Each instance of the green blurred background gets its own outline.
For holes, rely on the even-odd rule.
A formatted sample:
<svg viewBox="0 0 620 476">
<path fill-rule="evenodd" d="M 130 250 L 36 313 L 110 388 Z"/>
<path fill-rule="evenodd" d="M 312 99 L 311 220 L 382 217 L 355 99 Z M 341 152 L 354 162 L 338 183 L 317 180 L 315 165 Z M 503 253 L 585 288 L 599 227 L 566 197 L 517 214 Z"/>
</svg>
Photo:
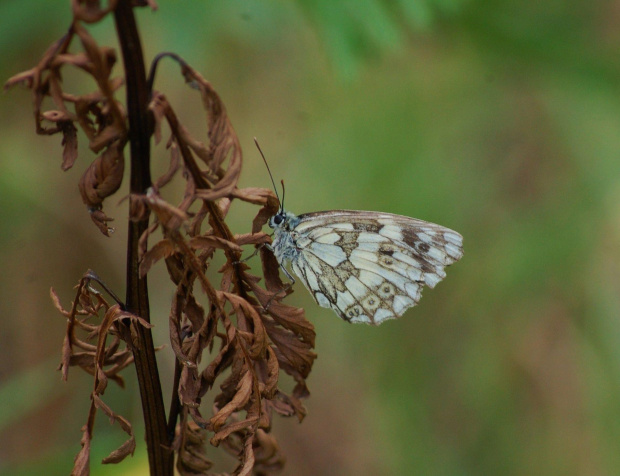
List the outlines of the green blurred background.
<svg viewBox="0 0 620 476">
<path fill-rule="evenodd" d="M 315 306 L 301 285 L 288 301 L 305 307 L 317 331 L 317 360 L 310 378 L 309 414 L 304 423 L 276 418 L 274 430 L 289 460 L 284 475 L 620 475 L 620 155 L 620 1 L 592 0 L 344 0 L 231 0 L 227 1 L 159 0 L 159 11 L 140 10 L 138 15 L 147 59 L 166 49 L 180 54 L 213 83 L 224 100 L 246 153 L 242 186 L 271 186 L 251 138 L 258 137 L 276 177 L 287 182 L 287 209 L 298 213 L 339 208 L 379 210 L 417 217 L 453 228 L 465 236 L 465 258 L 447 271 L 449 276 L 402 319 L 374 328 L 342 322 L 330 311 Z M 80 157 L 72 170 L 62 174 L 60 138 L 35 136 L 29 92 L 19 87 L 1 96 L 0 185 L 2 284 L 0 288 L 0 475 L 69 474 L 89 405 L 90 377 L 73 369 L 66 384 L 56 372 L 65 325 L 47 295 L 52 284 L 67 304 L 82 272 L 91 267 L 123 296 L 126 228 L 126 186 L 107 202 L 107 214 L 116 217 L 117 232 L 108 240 L 92 226 L 77 191 L 77 180 L 92 158 L 82 140 Z M 49 44 L 62 35 L 70 20 L 70 1 L 4 0 L 0 3 L 0 69 L 3 79 L 33 66 Z M 94 433 L 92 475 L 141 475 L 147 472 L 139 399 L 132 369 L 126 370 L 127 390 L 109 386 L 104 399 L 137 426 L 137 455 L 119 466 L 101 467 L 99 460 L 123 441 L 123 434 L 101 417 Z M 175 64 L 163 63 L 156 88 L 166 93 L 186 127 L 204 140 L 204 116 L 196 93 L 183 84 Z M 172 291 L 161 263 L 150 276 L 156 342 L 167 344 L 167 319 Z M 255 208 L 242 205 L 234 209 L 232 227 L 238 233 L 248 232 Z M 116 46 L 113 23 L 105 21 L 90 30 L 102 44 Z M 159 354 L 168 401 L 173 357 L 169 347 Z M 73 71 L 65 80 L 78 91 L 89 91 L 95 87 Z M 165 171 L 167 157 L 161 145 L 153 154 L 154 175 Z M 209 446 L 208 453 L 227 470 L 235 465 Z"/>
</svg>

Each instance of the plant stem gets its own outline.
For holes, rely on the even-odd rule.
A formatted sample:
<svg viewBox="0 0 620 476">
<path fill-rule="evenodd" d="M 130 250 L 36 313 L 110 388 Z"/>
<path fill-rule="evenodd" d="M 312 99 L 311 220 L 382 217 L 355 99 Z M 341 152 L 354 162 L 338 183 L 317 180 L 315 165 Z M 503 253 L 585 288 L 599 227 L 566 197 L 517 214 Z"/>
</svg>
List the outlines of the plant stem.
<svg viewBox="0 0 620 476">
<path fill-rule="evenodd" d="M 152 118 L 148 110 L 149 95 L 146 80 L 145 68 L 140 39 L 136 24 L 131 0 L 119 0 L 114 14 L 115 22 L 123 57 L 125 73 L 131 159 L 130 194 L 144 194 L 151 185 L 150 166 L 150 139 L 153 128 Z M 133 327 L 132 332 L 135 339 L 132 345 L 141 397 L 145 426 L 150 472 L 151 476 L 171 476 L 173 472 L 173 454 L 170 448 L 171 443 L 167 436 L 165 411 L 151 331 L 139 325 Z M 148 292 L 146 276 L 141 279 L 139 272 L 138 240 L 148 225 L 148 218 L 138 221 L 129 221 L 127 268 L 126 306 L 128 311 L 137 315 L 150 322 Z"/>
</svg>

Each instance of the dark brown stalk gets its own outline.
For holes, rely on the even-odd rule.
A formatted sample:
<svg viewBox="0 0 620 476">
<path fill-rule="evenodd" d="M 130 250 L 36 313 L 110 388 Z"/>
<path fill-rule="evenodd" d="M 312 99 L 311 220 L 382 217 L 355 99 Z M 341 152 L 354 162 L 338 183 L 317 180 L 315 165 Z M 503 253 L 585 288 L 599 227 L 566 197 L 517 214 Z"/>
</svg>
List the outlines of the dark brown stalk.
<svg viewBox="0 0 620 476">
<path fill-rule="evenodd" d="M 151 185 L 150 166 L 150 139 L 153 128 L 152 118 L 148 110 L 149 96 L 141 44 L 130 0 L 119 0 L 114 14 L 116 27 L 121 47 L 126 75 L 126 83 L 131 159 L 130 194 L 143 195 Z M 151 476 L 168 476 L 173 474 L 173 454 L 170 450 L 162 392 L 151 331 L 143 326 L 134 325 L 133 332 L 138 336 L 132 347 L 140 390 L 145 424 L 147 447 Z M 138 247 L 139 239 L 148 226 L 148 216 L 138 221 L 130 220 L 128 238 L 126 306 L 128 311 L 150 322 L 148 293 L 146 276 L 140 278 Z"/>
</svg>

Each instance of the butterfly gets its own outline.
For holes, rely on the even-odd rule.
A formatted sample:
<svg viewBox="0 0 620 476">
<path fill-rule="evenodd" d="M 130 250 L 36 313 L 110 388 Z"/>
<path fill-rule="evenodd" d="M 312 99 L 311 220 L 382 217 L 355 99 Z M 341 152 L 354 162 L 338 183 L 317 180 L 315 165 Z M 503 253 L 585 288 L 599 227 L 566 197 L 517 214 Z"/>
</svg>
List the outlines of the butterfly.
<svg viewBox="0 0 620 476">
<path fill-rule="evenodd" d="M 463 237 L 458 233 L 448 228 L 421 220 L 388 213 L 364 211 L 337 210 L 308 213 L 297 216 L 284 210 L 282 200 L 277 214 L 271 217 L 268 224 L 274 231 L 274 238 L 270 247 L 285 274 L 294 283 L 294 279 L 285 267 L 289 265 L 320 306 L 331 309 L 344 321 L 377 325 L 387 320 L 400 317 L 420 300 L 423 285 L 432 288 L 446 276 L 444 268 L 463 257 Z"/>
<path fill-rule="evenodd" d="M 297 216 L 282 209 L 269 220 L 269 226 L 275 230 L 271 248 L 278 262 L 289 278 L 295 282 L 286 269 L 288 263 L 320 306 L 332 309 L 341 318 L 350 322 L 360 322 L 377 325 L 386 320 L 399 317 L 420 300 L 423 286 L 433 287 L 445 277 L 444 268 L 463 257 L 462 235 L 445 227 L 413 218 L 380 212 L 337 210 L 309 213 Z"/>
</svg>

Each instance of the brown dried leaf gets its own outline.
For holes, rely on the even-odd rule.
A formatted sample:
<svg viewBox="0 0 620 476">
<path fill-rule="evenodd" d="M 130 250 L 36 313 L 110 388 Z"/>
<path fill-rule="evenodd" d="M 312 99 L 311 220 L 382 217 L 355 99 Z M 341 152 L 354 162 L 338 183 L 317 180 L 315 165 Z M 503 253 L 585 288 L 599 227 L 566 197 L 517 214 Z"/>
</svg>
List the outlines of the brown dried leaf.
<svg viewBox="0 0 620 476">
<path fill-rule="evenodd" d="M 252 305 L 245 299 L 235 294 L 224 292 L 219 292 L 218 295 L 223 297 L 231 303 L 237 317 L 237 325 L 240 331 L 244 331 L 244 334 L 249 342 L 250 347 L 247 351 L 250 358 L 256 360 L 262 355 L 267 345 L 267 337 L 260 315 Z"/>
<path fill-rule="evenodd" d="M 169 327 L 171 347 L 177 359 L 184 365 L 189 366 L 191 365 L 195 367 L 195 364 L 191 362 L 187 356 L 183 351 L 182 344 L 185 336 L 182 337 L 182 333 L 180 321 L 182 316 L 184 300 L 178 291 L 174 296 L 169 319 Z"/>
<path fill-rule="evenodd" d="M 129 435 L 129 439 L 124 442 L 120 447 L 110 453 L 107 457 L 102 460 L 102 464 L 119 463 L 128 456 L 134 453 L 136 445 L 132 427 L 128 420 L 112 411 L 112 409 L 104 403 L 98 395 L 93 394 L 92 398 L 94 403 L 97 408 L 101 410 L 109 417 L 111 424 L 118 423 L 122 430 Z"/>
<path fill-rule="evenodd" d="M 187 214 L 182 210 L 170 204 L 161 198 L 161 197 L 153 188 L 149 188 L 146 195 L 146 201 L 151 209 L 157 217 L 160 224 L 167 230 L 178 230 L 189 218 Z"/>
<path fill-rule="evenodd" d="M 243 252 L 242 248 L 235 243 L 229 241 L 223 238 L 215 236 L 206 236 L 198 236 L 191 238 L 188 242 L 191 248 L 198 250 L 211 250 L 215 248 L 222 249 L 226 249 L 232 251 L 239 252 Z"/>
<path fill-rule="evenodd" d="M 281 368 L 285 369 L 289 374 L 293 375 L 297 372 L 304 380 L 309 374 L 313 363 L 316 358 L 316 354 L 310 350 L 312 345 L 304 341 L 299 340 L 293 332 L 282 328 L 272 321 L 264 319 L 263 323 L 268 334 L 275 346 L 274 350 L 278 358 Z"/>
<path fill-rule="evenodd" d="M 275 438 L 271 435 L 261 429 L 258 429 L 254 436 L 254 440 L 253 444 L 254 448 L 254 456 L 256 461 L 255 468 L 256 473 L 272 474 L 283 469 L 285 461 L 286 461 Z"/>
<path fill-rule="evenodd" d="M 123 84 L 122 79 L 118 78 L 105 83 L 109 90 L 109 97 L 99 91 L 81 96 L 75 96 L 64 94 L 65 101 L 75 102 L 75 109 L 78 123 L 89 139 L 89 146 L 91 150 L 97 153 L 112 142 L 116 140 L 124 140 L 126 136 L 126 132 L 123 120 L 125 114 L 120 105 L 111 95 L 115 90 Z M 113 100 L 113 106 L 109 104 Z"/>
<path fill-rule="evenodd" d="M 123 430 L 130 435 L 130 439 L 107 458 L 103 462 L 117 462 L 133 452 L 135 443 L 129 422 L 115 413 L 101 401 L 99 395 L 103 393 L 110 378 L 122 384 L 122 380 L 117 373 L 133 361 L 131 353 L 126 350 L 119 350 L 120 339 L 113 324 L 121 319 L 129 319 L 142 325 L 151 326 L 145 320 L 121 310 L 119 305 L 109 306 L 100 294 L 90 288 L 90 281 L 97 277 L 90 269 L 80 281 L 74 303 L 68 317 L 67 331 L 63 348 L 63 377 L 66 377 L 66 370 L 71 365 L 79 365 L 90 374 L 94 375 L 94 389 L 91 395 L 91 402 L 87 423 L 83 428 L 82 447 L 75 460 L 72 474 L 88 474 L 90 457 L 89 452 L 96 412 L 100 408 L 111 418 L 112 422 L 118 422 Z M 85 343 L 75 336 L 75 328 L 82 328 L 91 332 L 87 339 L 97 338 L 96 347 Z M 106 310 L 100 325 L 85 325 L 77 316 L 85 316 L 80 319 L 96 318 L 101 309 Z M 64 311 L 56 294 L 52 289 L 51 294 L 53 302 L 59 310 Z M 73 353 L 73 345 L 89 351 Z M 107 336 L 112 336 L 111 343 L 106 347 Z"/>
<path fill-rule="evenodd" d="M 115 230 L 113 227 L 109 227 L 107 223 L 114 220 L 113 218 L 109 218 L 102 210 L 96 209 L 89 209 L 90 218 L 104 235 L 109 237 Z"/>
<path fill-rule="evenodd" d="M 178 146 L 176 142 L 172 141 L 169 148 L 170 152 L 170 163 L 168 171 L 157 179 L 154 183 L 154 186 L 156 189 L 160 189 L 171 181 L 177 172 L 177 171 L 181 169 L 181 158 Z"/>
<path fill-rule="evenodd" d="M 23 83 L 29 88 L 36 94 L 39 92 L 37 90 L 40 86 L 42 72 L 47 69 L 50 64 L 56 56 L 63 53 L 70 43 L 73 36 L 73 32 L 69 32 L 58 40 L 50 45 L 35 67 L 27 71 L 15 75 L 8 79 L 4 86 L 5 91 L 16 84 Z M 38 107 L 35 107 L 35 112 L 38 111 Z M 38 114 L 35 114 L 35 118 L 37 118 Z"/>
<path fill-rule="evenodd" d="M 77 22 L 74 25 L 74 30 L 82 45 L 88 58 L 93 66 L 92 76 L 99 82 L 103 79 L 107 80 L 110 74 L 111 67 L 112 67 L 116 58 L 109 56 L 109 49 L 104 49 L 100 48 L 95 39 L 90 34 L 86 28 L 81 23 Z M 84 0 L 81 4 L 93 6 L 100 2 L 91 0 Z M 112 0 L 108 3 L 116 3 L 116 0 Z M 88 22 L 87 20 L 82 19 L 83 21 Z"/>
<path fill-rule="evenodd" d="M 89 208 L 99 208 L 103 202 L 104 199 L 117 191 L 121 184 L 124 170 L 124 160 L 123 151 L 124 143 L 115 142 L 109 145 L 106 149 L 88 168 L 80 180 L 79 187 L 83 201 Z"/>
<path fill-rule="evenodd" d="M 199 427 L 195 422 L 184 419 L 177 427 L 177 433 L 173 447 L 178 446 L 178 450 L 177 469 L 182 476 L 195 476 L 199 474 L 206 474 L 208 470 L 212 467 L 212 462 L 207 459 L 205 448 L 206 434 L 205 430 Z"/>
<path fill-rule="evenodd" d="M 155 263 L 163 258 L 167 258 L 173 255 L 175 251 L 174 243 L 168 239 L 163 239 L 157 243 L 148 251 L 144 255 L 140 263 L 139 270 L 140 276 L 142 277 L 146 275 L 154 263 Z"/>
<path fill-rule="evenodd" d="M 205 312 L 203 307 L 198 303 L 193 295 L 189 294 L 186 299 L 186 303 L 184 308 L 184 312 L 187 318 L 191 324 L 192 329 L 196 332 L 200 332 L 202 328 L 205 321 Z"/>
<path fill-rule="evenodd" d="M 194 335 L 186 339 L 189 350 L 187 351 L 188 359 L 192 362 L 196 362 L 200 361 L 203 350 L 211 345 L 217 330 L 217 321 L 215 311 L 213 310 L 209 314 L 206 319 L 203 319 Z M 188 314 L 188 309 L 186 306 L 186 317 Z M 189 298 L 188 301 L 192 302 Z"/>
<path fill-rule="evenodd" d="M 144 231 L 140 237 L 138 246 L 140 259 L 145 255 L 148 250 L 148 239 L 155 231 L 159 226 L 158 222 L 153 222 L 155 223 L 150 224 L 148 228 Z M 130 196 L 130 204 L 131 202 L 132 196 Z M 148 217 L 148 215 L 145 216 Z M 131 218 L 131 213 L 130 216 Z"/>
<path fill-rule="evenodd" d="M 252 233 L 256 233 L 260 232 L 263 227 L 269 220 L 273 216 L 277 213 L 277 206 L 276 209 L 276 213 L 273 212 L 273 207 L 270 205 L 266 205 L 259 210 L 252 223 Z"/>
<path fill-rule="evenodd" d="M 223 197 L 217 201 L 217 204 L 223 218 L 225 218 L 227 215 L 229 211 L 232 204 L 232 200 L 231 199 L 227 197 Z"/>
<path fill-rule="evenodd" d="M 108 8 L 101 8 L 101 0 L 71 0 L 74 18 L 82 21 L 86 23 L 95 23 L 103 19 L 107 14 L 115 9 L 118 0 L 108 0 Z"/>
<path fill-rule="evenodd" d="M 214 436 L 210 439 L 210 443 L 214 446 L 218 446 L 221 442 L 227 438 L 232 434 L 239 431 L 244 430 L 256 425 L 258 418 L 253 416 L 252 418 L 248 418 L 241 421 L 237 421 L 229 424 L 221 428 L 221 430 L 217 431 Z"/>
<path fill-rule="evenodd" d="M 90 473 L 90 442 L 92 438 L 88 425 L 84 425 L 82 428 L 81 448 L 74 460 L 74 465 L 70 476 L 88 476 Z"/>
<path fill-rule="evenodd" d="M 275 193 L 269 189 L 254 187 L 248 187 L 250 188 L 235 189 L 232 195 L 234 197 L 250 203 L 267 207 L 272 211 L 272 215 L 276 214 L 280 205 Z"/>
<path fill-rule="evenodd" d="M 232 289 L 233 279 L 236 272 L 236 268 L 243 270 L 247 269 L 247 265 L 243 263 L 237 263 L 236 265 L 232 265 L 227 261 L 225 264 L 218 272 L 222 274 L 222 278 L 220 282 L 220 290 L 224 292 L 231 292 Z"/>
<path fill-rule="evenodd" d="M 235 471 L 235 474 L 242 476 L 249 476 L 252 472 L 253 467 L 254 469 L 255 460 L 253 447 L 254 437 L 254 433 L 250 433 L 245 438 L 243 454 L 241 464 Z"/>
<path fill-rule="evenodd" d="M 63 134 L 62 146 L 64 146 L 63 151 L 63 161 L 61 167 L 63 171 L 69 170 L 75 162 L 78 153 L 77 130 L 73 123 L 74 122 L 67 122 L 61 126 Z"/>
<path fill-rule="evenodd" d="M 305 314 L 303 309 L 289 306 L 275 300 L 274 299 L 269 307 L 269 313 L 279 325 L 291 331 L 297 336 L 310 345 L 310 347 L 314 347 L 316 334 L 313 324 L 305 318 Z M 269 295 L 261 295 L 261 303 Z"/>
<path fill-rule="evenodd" d="M 271 237 L 267 234 L 260 232 L 248 234 L 235 235 L 235 242 L 240 246 L 251 244 L 259 245 L 271 243 Z"/>
<path fill-rule="evenodd" d="M 70 122 L 74 119 L 73 115 L 66 111 L 54 110 L 50 110 L 42 113 L 41 118 L 48 121 L 57 123 L 60 122 Z"/>
<path fill-rule="evenodd" d="M 231 360 L 234 353 L 234 349 L 230 343 L 232 339 L 229 338 L 227 342 L 223 345 L 217 355 L 211 361 L 207 367 L 203 371 L 201 375 L 202 384 L 201 386 L 204 392 L 210 389 L 215 381 L 216 377 L 226 368 L 230 365 Z M 236 330 L 231 326 L 233 336 L 236 335 Z"/>
<path fill-rule="evenodd" d="M 150 215 L 150 208 L 145 195 L 141 194 L 135 194 L 131 193 L 129 196 L 129 219 L 134 222 L 141 221 L 147 221 Z M 159 227 L 160 223 L 156 221 L 150 225 L 140 238 L 140 245 L 139 249 L 142 254 L 145 253 L 148 246 L 148 236 L 154 232 Z"/>
<path fill-rule="evenodd" d="M 17 74 L 11 77 L 5 82 L 4 87 L 4 91 L 6 91 L 17 84 L 24 83 L 25 86 L 31 89 L 35 81 L 35 77 L 39 74 L 39 68 L 36 67 L 31 69 Z"/>
<path fill-rule="evenodd" d="M 276 399 L 270 401 L 272 408 L 280 415 L 289 417 L 292 416 L 296 416 L 300 422 L 305 418 L 307 412 L 300 399 L 301 397 L 295 395 L 291 396 L 288 395 L 283 392 L 278 392 Z M 306 399 L 306 396 L 302 397 Z"/>
<path fill-rule="evenodd" d="M 140 6 L 147 6 L 147 5 L 154 11 L 156 11 L 158 9 L 158 5 L 156 1 L 154 0 L 140 0 L 139 5 Z M 137 1 L 139 0 L 135 0 Z"/>
<path fill-rule="evenodd" d="M 60 299 L 55 290 L 52 286 L 50 289 L 50 296 L 52 300 L 54 307 L 63 315 L 67 317 L 69 317 L 69 311 L 65 310 L 60 301 Z"/>
<path fill-rule="evenodd" d="M 251 371 L 246 371 L 243 375 L 236 387 L 237 391 L 233 398 L 212 417 L 209 421 L 209 429 L 219 433 L 219 431 L 233 412 L 240 410 L 247 404 L 252 394 L 253 382 Z M 221 436 L 217 438 L 218 434 L 216 433 L 216 439 L 221 440 Z"/>
<path fill-rule="evenodd" d="M 262 362 L 266 362 L 264 380 L 263 379 L 264 387 L 262 392 L 263 396 L 269 399 L 273 399 L 278 388 L 279 370 L 279 366 L 277 357 L 272 347 L 268 346 L 265 360 Z"/>
<path fill-rule="evenodd" d="M 164 118 L 169 107 L 170 107 L 165 96 L 157 91 L 153 91 L 151 101 L 149 104 L 149 108 L 153 114 L 154 124 L 154 142 L 156 145 L 160 143 L 161 139 L 161 125 Z M 168 145 L 169 148 L 173 140 Z"/>
<path fill-rule="evenodd" d="M 50 66 L 55 69 L 59 69 L 61 67 L 65 65 L 71 65 L 80 69 L 81 69 L 90 74 L 92 74 L 93 70 L 93 65 L 88 56 L 84 53 L 65 53 L 63 54 L 59 54 L 51 61 Z"/>
<path fill-rule="evenodd" d="M 95 131 L 94 135 L 91 139 L 89 143 L 89 147 L 92 151 L 96 153 L 113 142 L 119 140 L 123 139 L 125 136 L 125 132 L 123 128 L 120 128 L 118 124 L 114 123 L 105 127 L 99 131 Z"/>
<path fill-rule="evenodd" d="M 195 70 L 186 64 L 182 64 L 182 71 L 186 79 L 198 88 L 201 94 L 204 107 L 208 114 L 208 125 L 209 147 L 205 154 L 204 146 L 188 137 L 186 139 L 188 144 L 197 155 L 203 159 L 213 172 L 217 173 L 224 162 L 228 159 L 228 166 L 218 182 L 209 190 L 202 189 L 196 192 L 201 199 L 212 201 L 230 194 L 234 191 L 240 175 L 242 163 L 241 147 L 236 134 L 226 112 L 225 106 L 211 84 Z"/>
<path fill-rule="evenodd" d="M 199 379 L 196 378 L 196 367 L 183 366 L 181 372 L 178 388 L 178 392 L 180 403 L 190 410 L 194 419 L 201 427 L 206 428 L 207 423 L 202 417 L 199 412 L 200 400 L 200 384 Z"/>
<path fill-rule="evenodd" d="M 260 248 L 260 256 L 263 274 L 265 279 L 265 285 L 267 290 L 272 293 L 281 293 L 286 288 L 280 277 L 280 266 L 273 252 L 266 247 Z M 260 292 L 257 288 L 254 292 Z"/>
</svg>

